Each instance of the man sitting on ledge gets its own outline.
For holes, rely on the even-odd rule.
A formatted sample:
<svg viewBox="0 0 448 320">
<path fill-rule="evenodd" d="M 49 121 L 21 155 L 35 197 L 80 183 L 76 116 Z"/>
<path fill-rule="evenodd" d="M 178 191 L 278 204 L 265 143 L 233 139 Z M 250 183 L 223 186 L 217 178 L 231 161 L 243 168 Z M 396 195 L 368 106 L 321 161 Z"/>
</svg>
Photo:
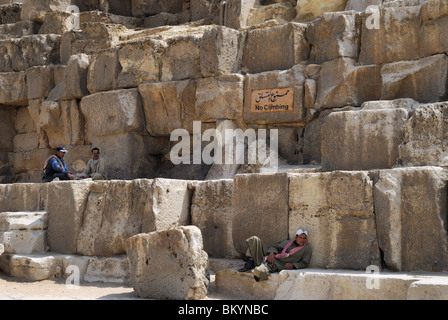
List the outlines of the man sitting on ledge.
<svg viewBox="0 0 448 320">
<path fill-rule="evenodd" d="M 241 272 L 245 272 L 249 270 L 255 269 L 253 273 L 255 281 L 266 280 L 271 273 L 278 272 L 285 269 L 291 270 L 294 269 L 300 269 L 308 267 L 312 253 L 312 247 L 307 243 L 308 233 L 305 229 L 298 229 L 294 240 L 286 240 L 278 243 L 272 246 L 266 251 L 262 242 L 257 236 L 253 236 L 247 239 L 246 242 L 248 249 L 246 255 L 250 257 L 248 262 L 244 265 L 245 266 L 237 271 Z"/>
</svg>

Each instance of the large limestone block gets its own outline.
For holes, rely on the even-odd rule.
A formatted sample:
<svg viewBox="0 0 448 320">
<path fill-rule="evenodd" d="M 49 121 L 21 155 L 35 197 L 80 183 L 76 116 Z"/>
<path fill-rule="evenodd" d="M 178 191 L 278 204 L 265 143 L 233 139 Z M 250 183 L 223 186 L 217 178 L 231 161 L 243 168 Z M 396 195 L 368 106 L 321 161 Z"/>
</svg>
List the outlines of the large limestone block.
<svg viewBox="0 0 448 320">
<path fill-rule="evenodd" d="M 243 50 L 242 67 L 249 73 L 258 73 L 266 71 L 279 70 L 283 70 L 288 69 L 297 64 L 308 59 L 310 48 L 306 38 L 306 25 L 298 23 L 291 23 L 270 28 L 251 29 L 247 32 L 246 41 Z"/>
<path fill-rule="evenodd" d="M 19 211 L 15 212 L 0 212 L 0 230 L 6 231 L 7 230 L 43 230 L 47 229 L 48 221 L 48 214 L 44 211 Z"/>
<path fill-rule="evenodd" d="M 404 137 L 404 131 L 408 117 L 408 111 L 405 109 L 373 109 L 363 110 L 334 112 L 327 116 L 324 124 L 321 130 L 321 161 L 323 170 L 327 171 L 334 170 L 362 170 L 378 168 L 390 168 L 397 163 L 399 156 L 399 146 L 402 142 Z"/>
<path fill-rule="evenodd" d="M 65 93 L 67 99 L 80 99 L 88 94 L 87 85 L 87 78 L 88 70 L 90 63 L 88 55 L 82 53 L 80 54 L 74 54 L 69 58 L 65 72 Z"/>
<path fill-rule="evenodd" d="M 257 4 L 258 4 L 258 0 L 229 0 L 222 4 L 222 25 L 239 30 L 247 25 L 247 20 L 252 8 Z"/>
<path fill-rule="evenodd" d="M 76 254 L 79 230 L 83 227 L 83 214 L 85 210 L 89 193 L 91 189 L 92 181 L 77 181 L 75 182 L 65 181 L 55 182 L 47 184 L 47 193 L 48 199 L 47 206 L 47 210 L 49 217 L 47 233 L 48 246 L 50 251 L 67 254 Z M 55 199 L 64 199 L 64 201 L 58 201 Z"/>
<path fill-rule="evenodd" d="M 239 46 L 241 35 L 237 30 L 220 26 L 215 27 L 204 32 L 200 49 L 201 49 L 200 62 L 201 73 L 203 77 L 210 77 L 233 73 L 237 73 L 239 69 L 241 57 L 240 56 L 240 44 Z"/>
<path fill-rule="evenodd" d="M 343 12 L 325 13 L 321 19 L 311 23 L 307 30 L 307 34 L 311 47 L 310 60 L 316 63 L 321 63 L 327 61 L 336 59 L 340 57 L 347 57 L 357 59 L 359 52 L 360 26 L 361 22 L 358 14 L 353 11 L 348 12 Z"/>
<path fill-rule="evenodd" d="M 445 54 L 440 54 L 420 59 L 416 61 L 403 61 L 387 64 L 381 68 L 382 84 L 382 88 L 381 99 L 385 100 L 401 98 L 410 98 L 422 102 L 432 102 L 444 100 L 447 94 L 447 58 Z"/>
<path fill-rule="evenodd" d="M 232 199 L 232 235 L 235 248 L 239 254 L 245 254 L 247 249 L 245 240 L 252 236 L 258 236 L 266 246 L 270 246 L 289 237 L 288 222 L 289 209 L 288 204 L 288 193 L 289 181 L 287 175 L 283 173 L 276 174 L 239 174 L 234 177 L 234 187 Z"/>
<path fill-rule="evenodd" d="M 4 24 L 0 25 L 0 39 L 5 39 L 18 38 L 29 35 L 37 33 L 36 30 L 38 28 L 36 23 L 35 23 L 31 21 L 22 21 L 18 22 L 9 24 Z M 0 19 L 1 21 L 1 16 Z"/>
<path fill-rule="evenodd" d="M 0 103 L 7 105 L 27 106 L 27 87 L 25 79 L 26 79 L 26 75 L 23 71 L 21 72 L 5 72 L 0 73 L 0 86 L 3 90 L 0 90 Z"/>
<path fill-rule="evenodd" d="M 30 20 L 42 23 L 45 19 L 46 14 L 49 12 L 59 12 L 57 11 L 63 12 L 67 11 L 68 7 L 73 4 L 71 0 L 24 0 L 23 3 L 21 13 L 21 20 Z"/>
<path fill-rule="evenodd" d="M 43 184 L 27 183 L 19 183 L 15 184 L 0 184 L 0 208 L 4 211 L 14 212 L 17 211 L 41 211 L 45 209 L 47 204 L 47 185 Z"/>
<path fill-rule="evenodd" d="M 232 120 L 241 118 L 243 103 L 243 76 L 239 75 L 224 75 L 215 77 L 193 80 L 175 81 L 152 83 L 147 83 L 139 85 L 138 89 L 141 95 L 146 121 L 146 128 L 151 135 L 156 136 L 168 136 L 176 129 L 185 129 L 192 133 L 193 131 L 193 121 L 214 122 L 220 119 L 228 119 Z"/>
<path fill-rule="evenodd" d="M 363 171 L 333 171 L 335 172 L 293 174 L 289 174 L 289 206 L 291 210 L 289 214 L 289 234 L 293 236 L 298 227 L 309 230 L 309 243 L 314 247 L 310 267 L 324 268 L 365 269 L 370 265 L 379 263 L 379 253 L 373 201 L 373 184 L 367 173 Z"/>
<path fill-rule="evenodd" d="M 405 126 L 404 137 L 403 143 L 399 147 L 400 159 L 403 165 L 408 166 L 430 165 L 443 166 L 447 166 L 448 160 L 447 149 L 445 144 L 448 125 L 447 121 L 448 103 L 424 104 L 417 108 Z"/>
<path fill-rule="evenodd" d="M 141 232 L 145 205 L 149 194 L 151 194 L 151 186 L 152 180 L 142 179 L 134 180 L 98 181 L 91 185 L 89 194 L 85 200 L 85 205 L 82 215 L 82 224 L 77 231 L 76 252 L 79 254 L 91 256 L 110 256 L 118 254 L 123 254 L 125 251 L 125 242 L 127 238 Z"/>
<path fill-rule="evenodd" d="M 28 254 L 33 253 L 42 253 L 46 251 L 46 240 L 45 242 L 46 235 L 44 230 L 8 230 L 6 231 L 0 232 L 0 241 L 4 244 L 5 248 L 5 252 L 10 253 Z"/>
<path fill-rule="evenodd" d="M 29 133 L 34 132 L 36 131 L 36 127 L 27 107 L 22 107 L 17 110 L 17 115 L 15 123 L 15 130 L 19 133 Z"/>
<path fill-rule="evenodd" d="M 322 16 L 326 12 L 331 12 L 342 11 L 346 8 L 347 0 L 315 0 L 311 1 L 305 0 L 298 0 L 296 6 L 297 12 L 296 21 L 309 21 L 313 20 L 318 17 Z"/>
<path fill-rule="evenodd" d="M 54 101 L 46 100 L 39 103 L 42 100 L 33 100 L 34 102 L 30 104 L 28 108 L 34 119 L 40 134 L 44 136 L 39 137 L 39 141 L 40 145 L 48 145 L 54 148 L 59 145 L 83 144 L 84 140 L 83 123 L 78 102 L 75 100 L 68 100 Z"/>
<path fill-rule="evenodd" d="M 304 269 L 297 271 L 282 271 L 283 275 L 283 280 L 277 289 L 275 299 L 309 300 L 406 300 L 408 297 L 408 289 L 417 281 L 425 277 L 405 274 L 399 274 L 388 272 L 382 272 L 374 274 L 369 274 L 365 271 L 339 270 Z"/>
<path fill-rule="evenodd" d="M 379 246 L 384 254 L 384 261 L 387 267 L 392 270 L 407 271 L 422 270 L 439 272 L 448 270 L 448 248 L 446 227 L 447 193 L 446 185 L 448 177 L 446 171 L 439 167 L 424 167 L 420 168 L 401 168 L 379 171 L 377 181 L 374 186 L 374 196 Z"/>
<path fill-rule="evenodd" d="M 246 75 L 244 85 L 244 121 L 247 123 L 270 124 L 303 122 L 305 116 L 303 100 L 304 100 L 304 85 L 307 68 L 301 65 L 297 65 L 287 70 L 264 72 L 256 74 L 250 74 Z M 293 102 L 292 106 L 288 106 L 288 110 L 273 110 L 269 112 L 262 112 L 255 110 L 254 100 L 252 102 L 252 93 L 256 90 L 268 90 L 273 89 L 271 95 L 278 88 L 293 88 Z M 270 99 L 263 98 L 259 104 L 262 106 L 269 103 Z"/>
<path fill-rule="evenodd" d="M 58 255 L 36 255 L 31 258 L 26 255 L 17 254 L 11 256 L 6 272 L 13 277 L 17 278 L 21 278 L 32 281 L 38 281 L 52 278 L 56 275 L 58 271 L 62 266 L 62 256 Z"/>
<path fill-rule="evenodd" d="M 209 282 L 208 277 L 208 255 L 203 249 L 201 231 L 196 226 L 184 226 L 162 231 L 136 235 L 126 240 L 126 250 L 129 261 L 131 281 L 138 296 L 159 299 L 195 300 L 202 299 L 206 296 Z"/>
<path fill-rule="evenodd" d="M 116 85 L 123 88 L 130 87 L 135 87 L 141 83 L 146 82 L 158 82 L 160 79 L 161 57 L 167 49 L 167 45 L 165 41 L 151 38 L 123 42 L 118 49 L 118 60 L 120 68 L 120 71 L 116 79 Z M 101 77 L 104 70 L 99 69 L 96 77 Z M 114 61 L 112 60 L 111 70 L 113 73 L 115 66 Z M 113 55 L 112 57 L 105 57 L 108 61 L 114 59 Z"/>
<path fill-rule="evenodd" d="M 87 81 L 87 88 L 90 93 L 95 93 L 103 91 L 107 91 L 112 90 L 117 88 L 117 79 L 121 69 L 120 65 L 118 61 L 118 54 L 117 49 L 112 49 L 103 51 L 92 57 L 92 60 L 88 70 Z"/>
<path fill-rule="evenodd" d="M 199 228 L 201 231 L 203 239 L 204 249 L 210 257 L 221 258 L 235 258 L 239 256 L 233 246 L 232 235 L 232 206 L 233 180 L 228 179 L 199 182 L 195 187 L 191 207 L 191 223 Z"/>
<path fill-rule="evenodd" d="M 27 35 L 19 38 L 3 40 L 0 40 L 0 52 L 2 52 L 2 56 L 0 58 L 0 71 L 2 72 L 23 71 L 30 67 L 46 65 L 59 63 L 59 53 L 61 36 L 53 34 L 48 34 L 44 35 Z"/>
<path fill-rule="evenodd" d="M 361 47 L 359 57 L 360 64 L 382 64 L 396 61 L 407 60 L 417 60 L 420 56 L 420 34 L 421 18 L 419 14 L 420 7 L 416 6 L 407 6 L 387 7 L 381 6 L 373 13 L 363 15 L 362 29 L 361 34 Z M 379 19 L 378 29 L 370 24 L 367 23 L 367 19 L 374 19 Z"/>
<path fill-rule="evenodd" d="M 157 178 L 153 180 L 151 187 L 151 192 L 148 197 L 142 224 L 142 232 L 148 233 L 149 232 L 164 230 L 179 226 L 188 225 L 190 220 L 190 211 L 191 199 L 193 191 L 189 186 L 189 181 L 185 180 L 167 179 Z"/>
<path fill-rule="evenodd" d="M 112 48 L 118 44 L 120 35 L 127 32 L 128 29 L 122 25 L 116 24 L 108 24 L 96 22 L 82 24 L 82 29 L 72 30 L 65 32 L 60 38 L 60 62 L 66 64 L 72 55 L 83 53 L 89 55 L 95 54 L 103 50 L 106 50 Z"/>
<path fill-rule="evenodd" d="M 445 1 L 433 0 L 425 1 L 422 5 L 421 13 L 422 19 L 422 24 L 420 32 L 420 56 L 425 57 L 440 53 L 445 53 L 448 49 L 448 43 L 445 35 L 445 31 L 448 27 L 448 5 Z"/>
<path fill-rule="evenodd" d="M 328 108 L 332 108 L 348 106 L 360 106 L 364 101 L 379 100 L 381 95 L 381 83 L 380 66 L 376 65 L 360 65 L 353 59 L 344 57 L 323 63 L 317 83 L 317 94 L 314 109 L 319 110 Z"/>
<path fill-rule="evenodd" d="M 27 96 L 28 100 L 47 97 L 55 85 L 54 82 L 54 75 L 53 66 L 36 66 L 26 70 Z"/>
<path fill-rule="evenodd" d="M 143 128 L 144 122 L 143 111 L 140 96 L 137 88 L 131 89 L 123 89 L 96 93 L 85 97 L 81 100 L 80 109 L 86 120 L 86 142 L 92 142 L 92 138 L 96 136 L 118 134 L 133 132 L 141 132 Z"/>
</svg>

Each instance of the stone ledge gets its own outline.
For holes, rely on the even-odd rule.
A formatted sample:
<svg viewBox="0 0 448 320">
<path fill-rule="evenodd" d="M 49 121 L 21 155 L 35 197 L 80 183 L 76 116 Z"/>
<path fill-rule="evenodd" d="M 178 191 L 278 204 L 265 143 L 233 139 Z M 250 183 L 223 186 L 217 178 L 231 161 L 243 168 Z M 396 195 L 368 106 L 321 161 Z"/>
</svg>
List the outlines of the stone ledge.
<svg viewBox="0 0 448 320">
<path fill-rule="evenodd" d="M 429 299 L 433 300 L 448 299 L 448 273 L 412 272 L 407 273 L 401 272 L 381 272 L 374 274 L 369 274 L 364 271 L 336 269 L 332 270 L 324 269 L 309 269 L 285 271 L 271 275 L 267 281 L 257 282 L 253 279 L 252 272 L 239 273 L 236 268 L 222 269 L 216 273 L 215 280 L 216 292 L 239 299 L 296 300 L 385 300 L 402 300 Z M 239 267 L 243 265 L 242 261 Z"/>
</svg>

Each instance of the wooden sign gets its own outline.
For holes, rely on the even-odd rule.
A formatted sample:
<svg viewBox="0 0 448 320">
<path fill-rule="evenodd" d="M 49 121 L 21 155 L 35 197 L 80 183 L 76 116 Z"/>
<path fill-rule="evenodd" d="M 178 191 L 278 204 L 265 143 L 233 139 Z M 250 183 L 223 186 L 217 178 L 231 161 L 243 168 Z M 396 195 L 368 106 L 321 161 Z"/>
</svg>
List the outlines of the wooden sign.
<svg viewBox="0 0 448 320">
<path fill-rule="evenodd" d="M 294 103 L 294 88 L 277 88 L 275 89 L 252 90 L 251 99 L 251 113 L 276 112 L 293 111 Z"/>
</svg>

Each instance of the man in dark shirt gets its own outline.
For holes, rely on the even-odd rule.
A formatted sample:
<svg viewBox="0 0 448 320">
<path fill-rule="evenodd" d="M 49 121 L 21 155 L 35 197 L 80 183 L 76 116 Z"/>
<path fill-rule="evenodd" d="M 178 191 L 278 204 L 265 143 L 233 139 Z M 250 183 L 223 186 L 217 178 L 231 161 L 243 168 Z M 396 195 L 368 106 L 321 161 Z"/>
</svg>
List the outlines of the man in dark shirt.
<svg viewBox="0 0 448 320">
<path fill-rule="evenodd" d="M 57 146 L 55 155 L 50 156 L 45 162 L 43 169 L 43 181 L 50 182 L 57 178 L 57 180 L 75 180 L 75 175 L 70 172 L 67 168 L 66 164 L 63 158 L 68 151 L 62 146 Z"/>
</svg>

